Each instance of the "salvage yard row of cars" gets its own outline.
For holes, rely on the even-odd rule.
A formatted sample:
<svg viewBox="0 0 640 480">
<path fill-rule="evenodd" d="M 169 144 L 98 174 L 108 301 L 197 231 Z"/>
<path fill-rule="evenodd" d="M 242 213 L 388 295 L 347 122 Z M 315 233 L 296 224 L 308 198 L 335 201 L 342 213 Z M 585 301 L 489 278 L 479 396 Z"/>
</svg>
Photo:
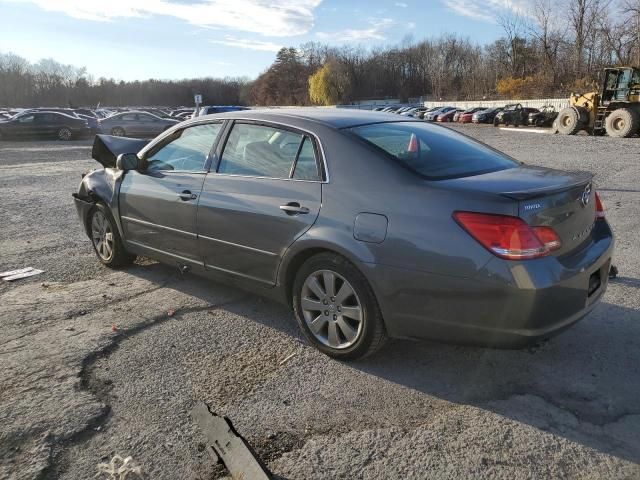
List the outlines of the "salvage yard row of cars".
<svg viewBox="0 0 640 480">
<path fill-rule="evenodd" d="M 192 108 L 167 109 L 158 107 L 99 109 L 80 108 L 76 109 L 43 107 L 26 109 L 0 109 L 0 140 L 13 138 L 30 137 L 56 138 L 63 141 L 87 137 L 100 133 L 116 136 L 139 138 L 152 138 L 182 121 L 199 116 L 236 111 L 249 110 L 245 106 L 202 106 L 197 112 Z M 462 109 L 451 106 L 430 107 L 380 107 L 373 110 L 388 113 L 395 113 L 401 116 L 433 122 L 482 123 L 497 125 L 530 125 L 538 127 L 550 127 L 558 114 L 553 106 L 545 106 L 541 110 L 525 107 L 520 104 L 513 104 L 494 108 L 477 107 Z"/>
<path fill-rule="evenodd" d="M 0 139 L 28 137 L 54 138 L 65 140 L 84 138 L 97 133 L 104 133 L 116 136 L 142 137 L 152 138 L 180 122 L 194 116 L 247 109 L 237 106 L 205 106 L 200 108 L 196 115 L 193 108 L 168 109 L 156 108 L 121 109 L 55 108 L 47 107 L 24 109 L 10 109 L 0 110 Z"/>
<path fill-rule="evenodd" d="M 554 106 L 545 106 L 540 109 L 528 107 L 524 107 L 520 104 L 509 104 L 502 107 L 473 107 L 466 109 L 457 108 L 452 106 L 441 106 L 429 108 L 425 107 L 378 107 L 373 110 L 389 113 L 394 113 L 404 116 L 421 119 L 431 122 L 481 123 L 500 125 L 529 125 L 539 127 L 550 127 L 558 114 Z"/>
</svg>

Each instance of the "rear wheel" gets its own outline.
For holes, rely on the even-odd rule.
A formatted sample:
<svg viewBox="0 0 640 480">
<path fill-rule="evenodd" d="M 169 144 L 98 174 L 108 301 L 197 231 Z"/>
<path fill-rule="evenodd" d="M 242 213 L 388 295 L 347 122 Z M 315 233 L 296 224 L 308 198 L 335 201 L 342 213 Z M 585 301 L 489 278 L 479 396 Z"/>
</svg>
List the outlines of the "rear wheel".
<svg viewBox="0 0 640 480">
<path fill-rule="evenodd" d="M 312 257 L 305 262 L 297 273 L 293 287 L 293 305 L 297 321 L 305 336 L 317 349 L 331 357 L 341 360 L 355 360 L 371 354 L 378 350 L 384 343 L 386 336 L 381 313 L 374 294 L 367 280 L 355 266 L 339 255 L 328 253 L 322 253 Z"/>
<path fill-rule="evenodd" d="M 121 137 L 125 136 L 125 130 L 121 127 L 114 127 L 111 131 L 111 135 Z"/>
<path fill-rule="evenodd" d="M 606 118 L 605 127 L 607 134 L 612 137 L 625 138 L 630 137 L 637 133 L 639 128 L 640 119 L 635 111 L 625 108 L 621 108 L 616 110 L 615 110 Z"/>
<path fill-rule="evenodd" d="M 72 131 L 67 127 L 63 127 L 58 130 L 57 134 L 57 138 L 60 140 L 65 141 L 71 140 L 72 136 Z"/>
<path fill-rule="evenodd" d="M 580 131 L 582 127 L 578 111 L 575 108 L 569 107 L 562 110 L 559 114 L 556 120 L 557 124 L 558 132 L 565 135 L 574 135 Z"/>
<path fill-rule="evenodd" d="M 90 236 L 94 250 L 100 262 L 109 267 L 114 268 L 122 267 L 131 264 L 136 257 L 126 251 L 112 216 L 107 208 L 103 204 L 97 203 L 90 213 L 88 223 Z"/>
</svg>

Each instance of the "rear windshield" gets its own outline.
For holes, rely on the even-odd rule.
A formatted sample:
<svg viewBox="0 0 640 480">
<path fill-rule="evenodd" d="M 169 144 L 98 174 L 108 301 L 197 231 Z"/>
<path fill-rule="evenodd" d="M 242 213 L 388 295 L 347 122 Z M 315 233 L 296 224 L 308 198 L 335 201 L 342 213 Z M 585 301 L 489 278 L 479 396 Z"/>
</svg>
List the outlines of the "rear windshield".
<svg viewBox="0 0 640 480">
<path fill-rule="evenodd" d="M 454 178 L 476 175 L 516 167 L 519 163 L 497 151 L 444 127 L 434 126 L 420 122 L 397 122 L 395 123 L 381 123 L 354 127 L 350 129 L 356 135 L 392 156 L 405 166 L 421 176 L 434 180 Z"/>
</svg>

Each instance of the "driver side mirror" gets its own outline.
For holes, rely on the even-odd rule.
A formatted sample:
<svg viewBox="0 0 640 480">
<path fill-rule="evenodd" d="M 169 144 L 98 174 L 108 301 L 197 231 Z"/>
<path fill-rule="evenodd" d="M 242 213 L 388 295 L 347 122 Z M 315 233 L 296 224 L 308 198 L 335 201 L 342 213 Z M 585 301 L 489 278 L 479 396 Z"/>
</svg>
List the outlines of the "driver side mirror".
<svg viewBox="0 0 640 480">
<path fill-rule="evenodd" d="M 125 172 L 131 170 L 138 170 L 140 163 L 140 161 L 136 153 L 124 153 L 117 156 L 116 165 L 117 169 Z"/>
</svg>

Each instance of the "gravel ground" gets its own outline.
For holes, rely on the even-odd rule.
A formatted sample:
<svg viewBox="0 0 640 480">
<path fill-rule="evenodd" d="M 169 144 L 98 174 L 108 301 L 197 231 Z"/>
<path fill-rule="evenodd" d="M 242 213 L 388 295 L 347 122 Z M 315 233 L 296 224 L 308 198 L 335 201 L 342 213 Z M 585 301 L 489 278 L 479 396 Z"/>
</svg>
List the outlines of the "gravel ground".
<svg viewBox="0 0 640 480">
<path fill-rule="evenodd" d="M 503 131 L 490 126 L 455 127 L 530 164 L 593 171 L 618 241 L 615 262 L 621 271 L 596 311 L 567 332 L 534 349 L 511 351 L 392 340 L 376 357 L 350 364 L 334 362 L 308 346 L 302 339 L 287 308 L 239 290 L 191 276 L 183 277 L 173 269 L 145 260 L 122 272 L 100 267 L 79 224 L 70 195 L 77 187 L 82 172 L 97 166 L 90 159 L 90 142 L 0 142 L 0 271 L 27 266 L 47 270 L 40 276 L 0 286 L 0 374 L 0 478 L 93 478 L 98 463 L 110 460 L 114 454 L 131 455 L 149 479 L 212 479 L 225 475 L 223 467 L 212 465 L 202 446 L 203 436 L 188 414 L 197 400 L 207 401 L 215 411 L 228 416 L 279 479 L 379 478 L 640 478 L 640 308 L 640 218 L 640 140 L 582 136 L 570 137 Z"/>
</svg>

